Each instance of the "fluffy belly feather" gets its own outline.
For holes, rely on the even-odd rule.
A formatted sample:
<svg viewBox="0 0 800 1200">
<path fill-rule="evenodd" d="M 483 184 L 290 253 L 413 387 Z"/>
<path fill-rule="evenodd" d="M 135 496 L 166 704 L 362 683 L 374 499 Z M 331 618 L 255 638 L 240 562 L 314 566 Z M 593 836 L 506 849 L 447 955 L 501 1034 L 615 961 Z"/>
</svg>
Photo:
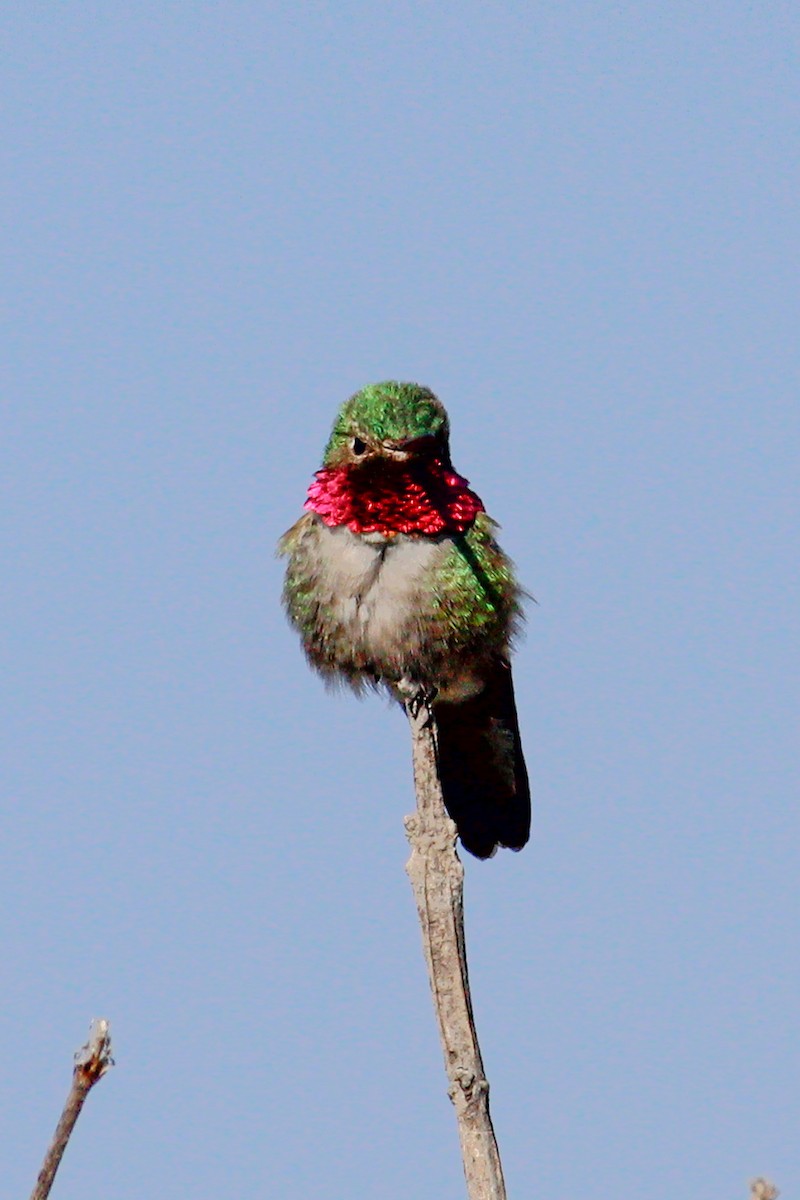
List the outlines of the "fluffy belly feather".
<svg viewBox="0 0 800 1200">
<path fill-rule="evenodd" d="M 364 658 L 379 668 L 395 669 L 399 660 L 418 653 L 425 633 L 426 617 L 432 610 L 431 580 L 436 568 L 448 551 L 450 539 L 398 536 L 388 538 L 380 534 L 356 535 L 345 527 L 317 526 L 317 539 L 320 558 L 318 584 L 321 610 L 350 645 L 342 648 L 342 658 L 347 661 L 351 646 L 355 659 Z"/>
</svg>

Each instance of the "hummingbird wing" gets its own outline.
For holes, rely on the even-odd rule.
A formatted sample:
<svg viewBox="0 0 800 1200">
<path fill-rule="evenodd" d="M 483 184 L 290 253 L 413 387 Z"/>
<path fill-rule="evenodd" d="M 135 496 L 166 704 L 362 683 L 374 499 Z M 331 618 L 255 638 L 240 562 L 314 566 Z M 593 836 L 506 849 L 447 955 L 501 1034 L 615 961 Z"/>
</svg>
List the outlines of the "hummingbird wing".
<svg viewBox="0 0 800 1200">
<path fill-rule="evenodd" d="M 434 701 L 440 782 L 447 811 L 456 824 L 462 845 L 478 858 L 492 857 L 498 845 L 518 850 L 527 843 L 530 830 L 531 806 L 528 776 L 521 745 L 510 664 L 498 656 L 487 675 L 485 687 L 478 695 L 459 702 Z"/>
</svg>

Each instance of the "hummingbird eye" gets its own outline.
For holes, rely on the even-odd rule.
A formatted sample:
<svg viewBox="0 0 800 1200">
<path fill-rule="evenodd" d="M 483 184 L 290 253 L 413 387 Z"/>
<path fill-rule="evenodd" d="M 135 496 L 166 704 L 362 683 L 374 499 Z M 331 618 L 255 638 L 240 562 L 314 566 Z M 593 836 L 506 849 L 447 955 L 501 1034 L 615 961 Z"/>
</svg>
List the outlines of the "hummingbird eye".
<svg viewBox="0 0 800 1200">
<path fill-rule="evenodd" d="M 359 456 L 363 455 L 366 450 L 366 443 L 360 438 L 356 436 L 352 440 L 351 446 L 354 455 Z"/>
</svg>

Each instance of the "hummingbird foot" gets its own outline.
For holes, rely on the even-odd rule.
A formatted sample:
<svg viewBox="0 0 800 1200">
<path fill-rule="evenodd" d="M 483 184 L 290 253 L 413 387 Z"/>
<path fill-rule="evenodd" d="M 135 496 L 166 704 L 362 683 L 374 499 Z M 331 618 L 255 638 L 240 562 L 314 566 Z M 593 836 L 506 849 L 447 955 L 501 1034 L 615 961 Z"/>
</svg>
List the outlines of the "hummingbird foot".
<svg viewBox="0 0 800 1200">
<path fill-rule="evenodd" d="M 404 677 L 395 683 L 394 688 L 405 708 L 409 718 L 415 728 L 424 729 L 431 723 L 432 717 L 431 705 L 437 694 L 436 687 L 427 689 L 417 682 L 408 677 Z"/>
</svg>

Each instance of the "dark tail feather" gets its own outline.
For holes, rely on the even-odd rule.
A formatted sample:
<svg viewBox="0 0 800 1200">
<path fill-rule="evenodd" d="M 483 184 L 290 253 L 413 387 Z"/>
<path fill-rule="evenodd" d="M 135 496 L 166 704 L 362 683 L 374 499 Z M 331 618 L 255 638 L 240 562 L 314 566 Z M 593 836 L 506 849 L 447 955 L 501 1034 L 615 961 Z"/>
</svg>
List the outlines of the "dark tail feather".
<svg viewBox="0 0 800 1200">
<path fill-rule="evenodd" d="M 439 773 L 446 808 L 457 826 L 462 845 L 475 856 L 484 859 L 491 856 L 498 845 L 520 850 L 529 839 L 531 811 L 528 777 L 521 746 L 510 666 L 499 659 L 480 695 L 459 703 L 434 702 Z"/>
</svg>

